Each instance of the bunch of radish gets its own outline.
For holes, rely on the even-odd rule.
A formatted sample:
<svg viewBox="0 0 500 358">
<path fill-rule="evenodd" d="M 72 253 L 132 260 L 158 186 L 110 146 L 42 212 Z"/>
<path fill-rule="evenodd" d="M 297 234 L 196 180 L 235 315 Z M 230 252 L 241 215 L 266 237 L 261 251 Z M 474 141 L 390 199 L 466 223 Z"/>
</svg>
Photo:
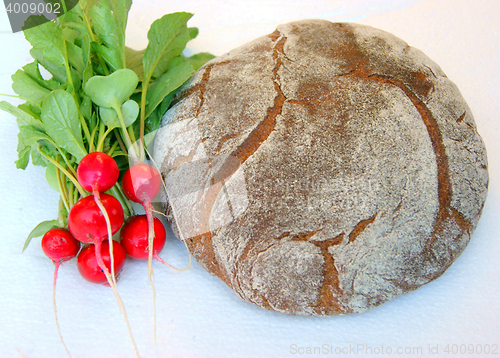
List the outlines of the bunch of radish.
<svg viewBox="0 0 500 358">
<path fill-rule="evenodd" d="M 125 45 L 125 30 L 132 1 L 99 0 L 76 2 L 70 11 L 68 7 L 55 20 L 39 23 L 39 16 L 29 17 L 23 30 L 26 40 L 30 43 L 33 60 L 14 73 L 12 87 L 20 104 L 16 105 L 0 100 L 0 109 L 16 117 L 19 130 L 18 136 L 16 168 L 25 170 L 29 164 L 44 167 L 48 184 L 59 193 L 58 219 L 42 221 L 30 232 L 23 248 L 23 252 L 33 238 L 42 236 L 42 250 L 55 263 L 53 293 L 54 310 L 58 332 L 62 340 L 57 318 L 55 299 L 55 285 L 59 265 L 77 256 L 77 269 L 86 280 L 111 287 L 126 321 L 136 354 L 139 355 L 127 319 L 125 310 L 117 290 L 117 281 L 127 258 L 148 259 L 148 278 L 153 290 L 153 304 L 155 308 L 152 259 L 157 260 L 173 269 L 158 256 L 165 243 L 165 230 L 159 220 L 154 217 L 153 200 L 162 188 L 162 179 L 157 168 L 148 164 L 148 148 L 161 125 L 163 115 L 169 108 L 177 91 L 200 67 L 214 56 L 208 53 L 200 53 L 190 56 L 182 54 L 188 42 L 197 36 L 199 29 L 186 25 L 193 14 L 186 12 L 166 14 L 152 22 L 147 35 L 148 43 L 145 49 L 135 51 Z M 142 204 L 145 214 L 135 215 L 133 202 Z"/>
<path fill-rule="evenodd" d="M 133 165 L 124 172 L 122 183 L 123 192 L 129 200 L 142 204 L 145 214 L 132 216 L 124 223 L 124 213 L 121 202 L 106 192 L 118 183 L 119 169 L 114 159 L 104 152 L 94 152 L 85 156 L 79 163 L 76 174 L 78 182 L 89 194 L 80 198 L 72 207 L 68 215 L 68 228 L 52 228 L 42 237 L 42 250 L 55 264 L 53 291 L 53 300 L 56 323 L 61 340 L 69 355 L 69 351 L 63 341 L 58 322 L 55 301 L 55 291 L 58 269 L 61 263 L 77 257 L 77 267 L 82 277 L 91 282 L 111 286 L 118 304 L 123 313 L 136 354 L 139 355 L 127 317 L 125 308 L 116 288 L 117 279 L 124 266 L 127 255 L 133 259 L 148 260 L 149 280 L 154 293 L 152 262 L 153 257 L 170 268 L 177 269 L 163 261 L 158 255 L 165 245 L 166 235 L 165 229 L 160 220 L 153 215 L 153 200 L 158 194 L 162 185 L 161 176 L 153 166 L 142 162 Z M 112 239 L 120 231 L 119 240 Z M 155 315 L 155 341 L 156 339 L 156 313 Z"/>
</svg>

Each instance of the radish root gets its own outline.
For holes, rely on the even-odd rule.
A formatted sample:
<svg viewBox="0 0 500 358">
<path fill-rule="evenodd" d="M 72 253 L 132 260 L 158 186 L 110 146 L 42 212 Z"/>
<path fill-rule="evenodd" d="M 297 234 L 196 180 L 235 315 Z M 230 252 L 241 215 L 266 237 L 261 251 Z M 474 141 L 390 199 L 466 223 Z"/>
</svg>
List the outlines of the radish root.
<svg viewBox="0 0 500 358">
<path fill-rule="evenodd" d="M 189 265 L 187 269 L 186 270 L 190 268 L 191 264 L 191 257 L 189 249 L 187 246 L 186 241 L 182 232 L 176 211 L 174 207 L 174 205 L 171 205 L 173 217 L 176 224 L 181 241 L 183 242 L 187 250 L 189 258 Z M 161 181 L 167 196 L 167 202 L 172 203 L 170 195 L 165 182 L 160 174 Z M 158 166 L 151 155 L 147 148 L 145 147 L 144 149 L 150 158 L 158 173 L 162 173 L 161 172 Z M 162 215 L 167 216 L 165 214 L 161 213 Z"/>
<path fill-rule="evenodd" d="M 155 235 L 154 230 L 154 218 L 153 214 L 154 210 L 151 198 L 144 198 L 141 203 L 145 211 L 148 223 L 148 281 L 151 286 L 153 295 L 153 312 L 154 326 L 153 330 L 154 336 L 154 343 L 157 347 L 157 332 L 156 297 L 156 292 L 154 284 L 154 273 L 152 263 L 153 257 L 163 264 L 177 271 L 183 271 L 185 270 L 180 270 L 162 260 L 158 255 L 153 252 L 153 244 Z M 141 146 L 149 156 L 160 177 L 163 186 L 168 195 L 166 185 L 162 178 L 158 167 L 151 155 L 141 141 Z M 191 257 L 188 249 L 189 261 L 188 270 L 191 266 Z M 179 226 L 178 226 L 181 237 L 184 244 L 183 236 Z M 176 221 L 177 225 L 179 225 L 177 219 Z M 176 216 L 174 210 L 174 217 Z"/>
<path fill-rule="evenodd" d="M 160 257 L 156 254 L 155 253 L 154 258 L 157 260 L 162 264 L 172 269 L 177 272 L 184 272 L 190 269 L 191 265 L 191 255 L 189 255 L 189 263 L 187 267 L 183 269 L 179 269 L 172 265 L 166 262 Z"/>
<path fill-rule="evenodd" d="M 184 241 L 182 241 L 188 253 L 188 258 L 189 262 L 187 267 L 183 269 L 179 269 L 174 266 L 167 263 L 156 254 L 155 258 L 161 263 L 166 266 L 178 272 L 184 272 L 190 269 L 192 264 L 192 257 L 186 244 Z M 155 210 L 152 211 L 155 213 L 163 216 L 166 218 L 168 218 L 166 214 L 162 212 Z"/>
<path fill-rule="evenodd" d="M 58 261 L 54 261 L 55 266 L 53 284 L 53 293 L 52 297 L 53 307 L 55 317 L 55 321 L 59 337 L 64 348 L 69 357 L 71 358 L 71 355 L 64 341 L 61 333 L 60 326 L 58 320 L 56 301 L 56 285 L 58 274 L 58 270 L 61 264 L 62 263 Z"/>
<path fill-rule="evenodd" d="M 132 332 L 131 327 L 129 323 L 126 311 L 122 300 L 118 293 L 115 282 L 111 277 L 110 273 L 103 261 L 101 251 L 101 244 L 102 244 L 99 240 L 95 240 L 95 249 L 97 262 L 99 266 L 102 270 L 105 275 L 108 282 L 113 290 L 118 306 L 124 317 L 127 327 L 136 355 L 136 356 L 140 358 L 140 355 L 134 338 Z"/>
<path fill-rule="evenodd" d="M 26 358 L 27 358 L 25 355 L 20 352 L 18 348 L 16 348 L 16 350 L 19 354 L 21 357 Z"/>
<path fill-rule="evenodd" d="M 153 295 L 153 302 L 154 336 L 154 343 L 157 347 L 157 329 L 156 306 L 156 292 L 154 284 L 154 273 L 152 265 L 153 253 L 154 231 L 154 216 L 152 215 L 153 207 L 151 201 L 143 201 L 142 204 L 146 213 L 148 224 L 148 280 L 151 286 Z"/>
</svg>

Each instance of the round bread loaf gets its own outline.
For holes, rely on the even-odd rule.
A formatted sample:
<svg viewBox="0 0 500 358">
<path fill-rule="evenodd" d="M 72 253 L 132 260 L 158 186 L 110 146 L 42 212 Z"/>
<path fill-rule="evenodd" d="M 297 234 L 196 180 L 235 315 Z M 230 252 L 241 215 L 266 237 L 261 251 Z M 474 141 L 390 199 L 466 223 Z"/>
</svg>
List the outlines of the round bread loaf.
<svg viewBox="0 0 500 358">
<path fill-rule="evenodd" d="M 457 88 L 436 64 L 421 52 L 389 33 L 367 26 L 318 20 L 305 20 L 281 25 L 272 34 L 257 39 L 207 63 L 180 89 L 155 138 L 155 156 L 167 184 L 168 194 L 163 198 L 166 212 L 175 232 L 185 243 L 194 257 L 206 270 L 220 278 L 243 299 L 267 309 L 294 315 L 331 315 L 365 311 L 404 293 L 410 292 L 440 276 L 464 250 L 476 226 L 486 198 L 488 182 L 486 151 L 475 125 L 472 114 Z"/>
</svg>

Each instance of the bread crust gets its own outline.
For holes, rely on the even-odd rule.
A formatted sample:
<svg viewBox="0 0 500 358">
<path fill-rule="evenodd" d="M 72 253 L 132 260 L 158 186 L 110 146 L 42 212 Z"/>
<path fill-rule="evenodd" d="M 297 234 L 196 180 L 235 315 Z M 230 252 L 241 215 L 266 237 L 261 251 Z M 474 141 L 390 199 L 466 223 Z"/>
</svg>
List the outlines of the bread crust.
<svg viewBox="0 0 500 358">
<path fill-rule="evenodd" d="M 349 23 L 333 23 L 323 20 L 304 20 L 281 25 L 272 34 L 257 39 L 207 63 L 179 91 L 172 107 L 165 115 L 155 140 L 155 156 L 167 184 L 170 202 L 165 195 L 163 201 L 175 232 L 184 241 L 195 258 L 208 271 L 220 278 L 242 298 L 264 308 L 292 315 L 331 315 L 365 311 L 404 293 L 410 292 L 440 276 L 464 250 L 477 224 L 487 195 L 488 179 L 486 151 L 470 110 L 457 88 L 436 64 L 421 52 L 391 34 L 371 27 Z"/>
</svg>

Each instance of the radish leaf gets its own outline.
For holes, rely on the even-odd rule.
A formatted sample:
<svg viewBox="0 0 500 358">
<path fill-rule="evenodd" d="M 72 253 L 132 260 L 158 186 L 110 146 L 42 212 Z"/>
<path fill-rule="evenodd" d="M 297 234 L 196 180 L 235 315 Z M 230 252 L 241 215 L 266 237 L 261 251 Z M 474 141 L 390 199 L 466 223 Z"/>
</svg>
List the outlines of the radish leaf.
<svg viewBox="0 0 500 358">
<path fill-rule="evenodd" d="M 147 134 L 153 133 L 159 128 L 163 116 L 169 107 L 175 95 L 176 91 L 173 91 L 168 95 L 164 98 L 160 105 L 157 106 L 155 110 L 153 110 L 151 114 L 145 119 L 145 137 L 146 145 L 148 144 L 146 138 Z M 134 132 L 138 137 L 140 128 L 139 127 L 139 123 L 138 121 L 134 123 Z"/>
<path fill-rule="evenodd" d="M 78 163 L 87 153 L 83 143 L 79 113 L 74 99 L 70 94 L 63 90 L 56 90 L 49 95 L 43 103 L 41 119 L 45 126 L 47 133 L 58 146 L 64 149 L 77 158 Z"/>
<path fill-rule="evenodd" d="M 121 109 L 126 128 L 127 127 L 133 124 L 137 118 L 139 113 L 139 105 L 133 100 L 128 100 L 122 105 Z"/>
<path fill-rule="evenodd" d="M 70 62 L 80 74 L 83 74 L 84 70 L 85 70 L 86 64 L 84 61 L 82 50 L 81 48 L 77 46 L 73 43 L 68 41 L 66 41 L 66 47 L 68 58 Z"/>
<path fill-rule="evenodd" d="M 139 80 L 135 72 L 129 69 L 121 69 L 108 76 L 94 76 L 88 80 L 85 86 L 85 92 L 96 105 L 105 108 L 115 108 L 119 107 L 132 95 L 136 88 Z"/>
<path fill-rule="evenodd" d="M 35 16 L 30 16 L 25 22 L 34 22 L 28 26 L 32 27 L 24 32 L 26 39 L 31 43 L 32 47 L 30 53 L 35 60 L 36 60 L 61 83 L 68 83 L 66 68 L 67 63 L 65 47 L 65 40 L 60 27 L 55 22 L 49 21 L 37 26 L 36 23 L 42 20 Z"/>
<path fill-rule="evenodd" d="M 40 85 L 45 88 L 51 91 L 57 89 L 61 87 L 61 84 L 55 80 L 51 79 L 52 80 L 46 80 L 41 76 L 38 63 L 37 61 L 34 61 L 22 67 L 23 71 L 28 75 Z"/>
<path fill-rule="evenodd" d="M 57 175 L 57 168 L 54 164 L 50 163 L 48 163 L 45 174 L 46 175 L 46 179 L 48 183 L 55 191 L 60 192 Z"/>
<path fill-rule="evenodd" d="M 42 103 L 51 91 L 41 86 L 30 76 L 22 70 L 17 70 L 11 77 L 13 81 L 12 87 L 15 92 L 20 96 L 24 98 L 30 98 L 30 100 L 36 103 Z"/>
<path fill-rule="evenodd" d="M 139 51 L 137 51 L 128 47 L 125 47 L 126 63 L 127 68 L 132 69 L 138 76 L 141 81 L 142 81 L 143 76 L 144 72 L 142 61 L 145 50 Z"/>
<path fill-rule="evenodd" d="M 193 67 L 188 62 L 182 61 L 180 64 L 166 72 L 151 85 L 147 93 L 146 117 L 148 117 L 167 95 L 181 86 L 184 82 L 188 80 L 194 72 Z"/>
<path fill-rule="evenodd" d="M 82 37 L 82 47 L 81 45 L 82 52 L 82 56 L 83 60 L 86 65 L 84 70 L 82 74 L 82 82 L 84 86 L 86 83 L 94 74 L 92 66 L 91 55 L 91 43 L 90 38 L 88 34 L 84 34 Z"/>
<path fill-rule="evenodd" d="M 33 238 L 43 236 L 46 232 L 55 227 L 58 225 L 57 220 L 52 220 L 48 221 L 44 221 L 37 225 L 30 233 L 24 244 L 22 251 L 23 252 L 24 252 Z"/>
<path fill-rule="evenodd" d="M 192 65 L 195 70 L 197 70 L 202 66 L 208 61 L 214 58 L 215 56 L 209 53 L 203 52 L 205 53 L 198 53 L 189 57 L 184 57 L 184 59 Z"/>
<path fill-rule="evenodd" d="M 190 38 L 186 23 L 192 17 L 192 13 L 180 12 L 165 15 L 152 23 L 147 35 L 149 42 L 144 54 L 143 61 L 145 83 L 150 81 L 148 80 L 153 77 L 155 78 L 159 77 L 167 70 L 169 62 L 175 57 L 181 54 Z"/>
<path fill-rule="evenodd" d="M 15 162 L 17 170 L 18 169 L 22 169 L 24 170 L 27 166 L 29 162 L 30 153 L 31 151 L 31 147 L 26 147 L 19 151 L 18 152 L 18 158 Z"/>
<path fill-rule="evenodd" d="M 199 32 L 198 28 L 194 27 L 189 27 L 188 29 L 188 33 L 191 40 L 197 37 L 199 33 Z"/>
<path fill-rule="evenodd" d="M 0 101 L 0 109 L 9 113 L 17 118 L 17 123 L 18 127 L 25 125 L 34 125 L 39 129 L 43 130 L 43 123 L 21 109 L 16 107 L 9 103 L 4 101 Z"/>
<path fill-rule="evenodd" d="M 102 41 L 102 44 L 94 43 L 93 47 L 104 59 L 114 71 L 126 67 L 125 58 L 125 31 L 128 13 L 130 9 L 132 0 L 111 0 L 109 1 L 101 1 L 95 6 L 90 11 L 95 33 L 97 34 Z"/>
<path fill-rule="evenodd" d="M 124 121 L 125 127 L 132 125 L 136 120 L 139 113 L 139 107 L 137 103 L 132 100 L 128 100 L 121 106 L 121 110 Z M 103 121 L 108 128 L 120 128 L 121 126 L 117 113 L 114 109 L 110 108 L 111 109 L 101 107 L 99 110 L 99 113 Z"/>
<path fill-rule="evenodd" d="M 19 127 L 18 142 L 23 147 L 32 146 L 38 142 L 38 141 L 45 140 L 50 143 L 53 143 L 53 140 L 45 133 L 41 131 L 37 128 L 31 125 L 25 125 Z"/>
</svg>

